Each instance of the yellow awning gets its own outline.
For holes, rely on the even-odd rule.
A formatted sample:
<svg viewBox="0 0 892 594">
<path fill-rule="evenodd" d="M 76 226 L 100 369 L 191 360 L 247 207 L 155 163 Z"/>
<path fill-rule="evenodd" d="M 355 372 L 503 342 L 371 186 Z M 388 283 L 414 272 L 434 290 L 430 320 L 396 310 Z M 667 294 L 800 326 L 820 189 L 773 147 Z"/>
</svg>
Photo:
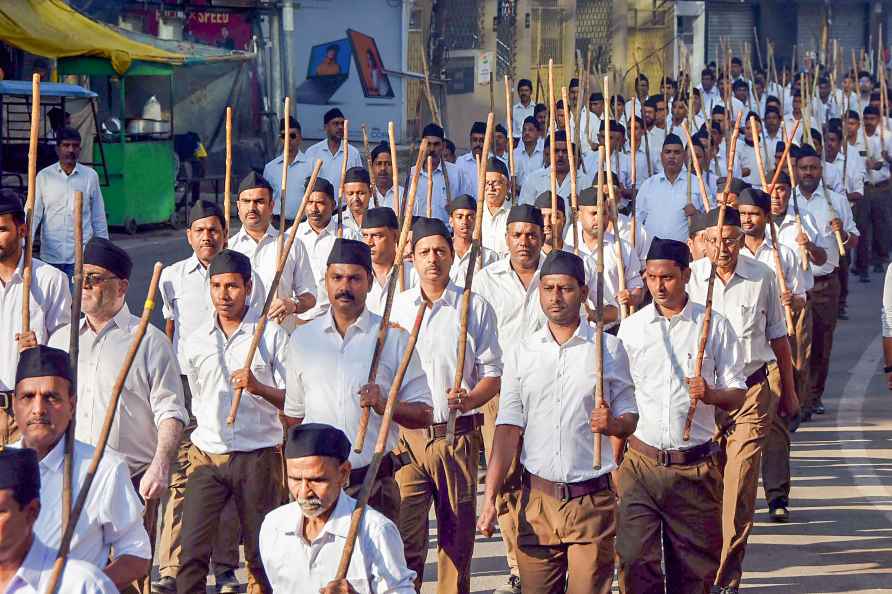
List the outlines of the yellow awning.
<svg viewBox="0 0 892 594">
<path fill-rule="evenodd" d="M 112 29 L 83 15 L 60 0 L 0 0 L 0 40 L 30 53 L 50 58 L 85 56 L 103 57 L 109 60 L 117 73 L 122 75 L 127 71 L 133 60 L 182 64 L 187 60 L 185 55 L 168 51 L 135 41 Z"/>
</svg>

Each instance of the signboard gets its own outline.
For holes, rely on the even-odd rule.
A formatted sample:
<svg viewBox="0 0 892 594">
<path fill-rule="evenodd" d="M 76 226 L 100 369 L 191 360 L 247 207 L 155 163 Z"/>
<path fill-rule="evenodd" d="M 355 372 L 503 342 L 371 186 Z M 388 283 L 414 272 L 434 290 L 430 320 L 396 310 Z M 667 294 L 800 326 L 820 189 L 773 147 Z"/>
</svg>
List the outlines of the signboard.
<svg viewBox="0 0 892 594">
<path fill-rule="evenodd" d="M 495 52 L 480 52 L 477 61 L 477 85 L 488 85 L 493 73 L 495 58 Z"/>
</svg>

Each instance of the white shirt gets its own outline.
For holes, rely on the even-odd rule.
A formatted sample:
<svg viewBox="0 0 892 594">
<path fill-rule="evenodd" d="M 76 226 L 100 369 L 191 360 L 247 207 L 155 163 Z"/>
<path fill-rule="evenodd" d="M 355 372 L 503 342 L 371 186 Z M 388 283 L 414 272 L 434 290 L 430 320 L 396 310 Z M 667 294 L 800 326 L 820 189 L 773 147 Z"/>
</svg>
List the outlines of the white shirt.
<svg viewBox="0 0 892 594">
<path fill-rule="evenodd" d="M 319 175 L 333 185 L 336 193 L 340 191 L 341 172 L 344 155 L 344 148 L 345 142 L 341 141 L 337 151 L 332 154 L 326 138 L 306 149 L 305 157 L 311 169 L 318 158 L 324 162 Z M 353 145 L 349 145 L 349 152 L 347 160 L 346 170 L 355 167 L 362 167 L 363 165 L 360 153 Z"/>
<path fill-rule="evenodd" d="M 864 185 L 867 175 L 865 160 L 860 155 L 855 147 L 849 146 L 847 160 L 842 151 L 838 152 L 836 158 L 832 161 L 823 161 L 823 183 L 831 190 L 844 196 L 850 193 L 864 193 Z M 845 181 L 843 181 L 843 172 L 845 168 Z"/>
<path fill-rule="evenodd" d="M 189 420 L 185 405 L 179 366 L 170 341 L 161 330 L 149 324 L 125 381 L 118 405 L 118 410 L 108 438 L 108 448 L 124 457 L 133 475 L 145 470 L 154 457 L 157 444 L 157 429 L 164 420 L 175 419 L 186 425 Z M 76 434 L 78 440 L 95 446 L 98 441 L 117 378 L 136 333 L 140 318 L 132 314 L 125 303 L 115 316 L 97 334 L 83 316 L 79 321 L 78 392 Z M 70 329 L 66 324 L 51 336 L 48 345 L 68 351 Z"/>
<path fill-rule="evenodd" d="M 887 266 L 884 282 L 881 316 L 882 330 L 882 334 L 884 338 L 892 338 L 892 265 Z"/>
<path fill-rule="evenodd" d="M 310 161 L 305 153 L 299 150 L 292 160 L 288 167 L 288 176 L 285 200 L 285 213 L 286 219 L 293 220 L 296 216 L 306 188 L 307 178 L 311 176 L 315 161 Z M 273 188 L 273 213 L 277 215 L 280 213 L 281 197 L 282 169 L 284 161 L 284 154 L 280 154 L 264 166 L 263 176 Z"/>
<path fill-rule="evenodd" d="M 885 132 L 882 139 L 878 128 L 873 135 L 868 135 L 865 129 L 863 133 L 867 143 L 866 152 L 867 158 L 882 162 L 882 167 L 878 170 L 866 170 L 866 181 L 872 184 L 876 184 L 884 182 L 890 179 L 890 168 L 889 164 L 882 156 L 883 150 L 892 155 L 892 133 Z"/>
<path fill-rule="evenodd" d="M 603 114 L 600 116 L 597 114 L 589 111 L 588 104 L 582 107 L 580 115 L 580 151 L 583 153 L 597 152 L 592 148 L 592 144 L 598 145 L 598 131 L 600 130 Z"/>
<path fill-rule="evenodd" d="M 4 590 L 2 594 L 44 594 L 47 590 L 56 558 L 56 551 L 43 544 L 39 537 L 35 534 L 30 548 L 24 560 Z M 67 594 L 118 594 L 118 590 L 107 576 L 97 567 L 89 563 L 69 558 L 66 563 L 58 587 L 58 591 Z"/>
<path fill-rule="evenodd" d="M 776 360 L 769 341 L 787 336 L 784 314 L 780 302 L 780 296 L 774 271 L 754 258 L 740 257 L 734 272 L 727 285 L 716 275 L 713 293 L 713 311 L 722 314 L 734 330 L 744 365 L 743 374 L 748 377 L 766 363 Z M 691 277 L 687 288 L 691 299 L 701 304 L 705 303 L 712 264 L 707 257 L 691 263 Z"/>
<path fill-rule="evenodd" d="M 797 261 L 797 267 L 800 271 L 804 290 L 808 291 L 812 289 L 814 284 L 814 271 L 816 267 L 809 259 L 807 270 L 801 270 L 801 258 L 797 240 L 799 227 L 796 223 L 792 200 L 782 221 L 777 224 L 777 233 L 778 243 L 789 248 L 795 256 Z M 827 251 L 831 243 L 835 243 L 835 239 L 828 236 L 818 231 L 818 226 L 813 216 L 807 212 L 800 212 L 800 218 L 802 231 L 812 243 Z M 826 251 L 829 259 L 830 252 Z"/>
<path fill-rule="evenodd" d="M 83 192 L 83 241 L 85 245 L 93 236 L 109 238 L 104 203 L 100 188 L 99 178 L 94 169 L 77 162 L 70 175 L 65 174 L 59 162 L 40 170 L 36 177 L 34 213 L 32 227 L 32 235 L 41 226 L 41 259 L 50 263 L 74 263 L 73 207 L 74 203 L 74 191 Z"/>
<path fill-rule="evenodd" d="M 635 223 L 636 233 L 634 250 L 638 257 L 639 262 L 643 269 L 652 239 L 636 216 Z M 632 220 L 630 216 L 618 212 L 616 224 L 619 230 L 619 235 L 627 244 L 632 245 Z"/>
<path fill-rule="evenodd" d="M 521 464 L 531 473 L 554 482 L 572 483 L 584 481 L 609 473 L 616 468 L 610 439 L 600 435 L 602 464 L 599 470 L 593 470 L 594 438 L 590 428 L 590 415 L 595 405 L 594 390 L 597 379 L 595 372 L 595 351 L 596 331 L 591 325 L 580 322 L 571 338 L 562 345 L 557 343 L 547 325 L 526 341 L 521 343 L 506 356 L 504 376 L 496 425 L 513 425 L 523 429 L 523 443 L 520 455 Z M 620 341 L 606 333 L 603 337 L 604 398 L 613 417 L 638 412 L 627 357 Z"/>
<path fill-rule="evenodd" d="M 826 235 L 829 239 L 825 248 L 827 252 L 827 262 L 821 266 L 813 266 L 813 273 L 816 278 L 832 273 L 839 264 L 839 249 L 830 223 L 834 217 L 834 213 L 831 208 L 835 209 L 835 214 L 839 217 L 846 232 L 853 235 L 860 235 L 855 223 L 851 208 L 847 199 L 840 195 L 824 188 L 823 184 L 819 183 L 817 188 L 809 199 L 803 195 L 798 185 L 794 190 L 798 199 L 800 213 L 810 213 L 814 219 L 817 225 L 818 232 Z M 789 210 L 792 205 L 787 205 Z"/>
<path fill-rule="evenodd" d="M 38 344 L 46 344 L 51 334 L 70 321 L 70 304 L 71 296 L 67 276 L 57 269 L 33 257 L 32 262 L 32 278 L 30 294 L 30 329 L 35 333 Z M 0 391 L 13 390 L 19 354 L 18 344 L 14 337 L 22 330 L 23 278 L 23 255 L 16 269 L 7 283 L 0 282 L 0 318 L 3 322 L 0 326 Z"/>
<path fill-rule="evenodd" d="M 640 417 L 634 436 L 652 447 L 663 449 L 683 449 L 696 446 L 711 440 L 716 428 L 714 406 L 700 401 L 694 417 L 689 441 L 683 441 L 683 430 L 691 402 L 685 378 L 693 375 L 698 349 L 704 307 L 690 299 L 682 311 L 670 319 L 660 315 L 653 302 L 625 319 L 620 326 L 618 337 L 627 351 Z M 743 358 L 735 335 L 729 323 L 719 313 L 713 313 L 701 374 L 712 387 L 745 389 L 745 377 L 743 373 Z"/>
<path fill-rule="evenodd" d="M 469 248 L 463 255 L 459 255 L 456 251 L 450 271 L 450 280 L 460 288 L 464 288 L 466 279 L 471 250 Z M 476 279 L 483 268 L 503 257 L 508 257 L 501 255 L 483 246 L 478 257 L 472 282 L 476 290 Z M 414 281 L 411 286 L 415 286 L 419 281 L 417 275 L 417 271 L 413 271 Z"/>
<path fill-rule="evenodd" d="M 279 507 L 268 513 L 260 528 L 259 537 L 260 556 L 274 594 L 287 594 L 301 592 L 318 592 L 334 579 L 346 541 L 356 500 L 341 492 L 335 508 L 319 535 L 311 542 L 306 541 L 302 533 L 304 520 L 302 511 L 296 501 Z M 346 577 L 356 592 L 382 594 L 413 594 L 415 573 L 407 568 L 403 550 L 403 544 L 397 527 L 380 513 L 367 505 Z"/>
<path fill-rule="evenodd" d="M 432 394 L 434 411 L 434 423 L 445 423 L 449 415 L 447 393 L 452 387 L 457 364 L 457 351 L 462 303 L 462 290 L 450 282 L 440 297 L 431 304 L 424 317 L 416 346 Z M 461 385 L 469 391 L 485 377 L 501 377 L 502 365 L 502 352 L 499 344 L 494 310 L 486 300 L 472 293 L 468 315 L 466 356 Z M 404 328 L 412 328 L 421 300 L 421 289 L 419 285 L 395 296 L 391 319 Z M 475 414 L 473 409 L 463 415 Z"/>
<path fill-rule="evenodd" d="M 243 368 L 255 330 L 259 313 L 249 308 L 239 328 L 228 338 L 220 328 L 215 315 L 205 322 L 185 344 L 185 358 L 189 366 L 187 371 L 193 392 L 192 404 L 197 426 L 191 437 L 192 442 L 204 452 L 216 454 L 251 451 L 281 445 L 282 429 L 278 417 L 278 409 L 266 400 L 247 391 L 243 391 L 236 419 L 232 426 L 226 422 L 234 395 L 230 380 L 232 373 Z M 285 387 L 285 359 L 288 336 L 282 328 L 274 324 L 267 323 L 252 362 L 251 371 L 260 383 L 280 389 Z"/>
<path fill-rule="evenodd" d="M 522 135 L 524 121 L 528 117 L 534 117 L 535 103 L 531 98 L 527 106 L 525 106 L 519 101 L 514 104 L 512 108 L 512 134 L 514 138 L 520 138 Z"/>
<path fill-rule="evenodd" d="M 308 258 L 315 285 L 316 304 L 314 308 L 298 316 L 303 320 L 312 319 L 321 313 L 329 302 L 324 280 L 327 267 L 327 261 L 337 236 L 338 226 L 336 216 L 333 216 L 326 228 L 318 233 L 305 221 L 298 225 L 296 246 L 300 242 Z M 343 230 L 343 238 L 348 239 L 362 240 L 362 236 L 353 229 L 344 225 Z"/>
<path fill-rule="evenodd" d="M 747 144 L 742 134 L 737 143 L 735 157 L 737 162 L 739 162 L 741 170 L 745 169 L 749 169 L 749 175 L 743 176 L 741 179 L 752 186 L 757 189 L 761 189 L 761 181 L 758 164 L 756 157 L 756 150 L 755 145 L 751 146 Z"/>
<path fill-rule="evenodd" d="M 511 207 L 511 203 L 506 199 L 500 207 L 493 214 L 484 199 L 482 216 L 481 233 L 481 238 L 483 246 L 500 256 L 505 256 L 508 252 L 508 248 L 506 239 L 507 229 L 507 220 Z"/>
<path fill-rule="evenodd" d="M 388 285 L 393 274 L 393 268 L 391 267 L 385 278 L 381 281 L 373 274 L 371 287 L 366 296 L 366 306 L 369 311 L 380 316 L 383 314 L 386 303 L 388 289 Z M 402 269 L 403 285 L 404 289 L 412 287 L 416 285 L 418 281 L 417 273 L 415 273 L 412 262 L 408 260 L 404 260 Z M 396 285 L 394 295 L 399 294 L 400 290 L 399 284 Z"/>
<path fill-rule="evenodd" d="M 657 174 L 647 179 L 640 187 L 636 201 L 636 212 L 637 218 L 651 237 L 657 237 L 685 242 L 689 235 L 689 222 L 684 210 L 688 202 L 688 174 L 683 170 L 678 175 L 674 182 L 670 181 L 664 173 Z M 699 188 L 695 186 L 697 181 L 692 179 L 691 202 L 696 209 L 702 211 L 703 207 L 702 201 L 699 197 Z"/>
<path fill-rule="evenodd" d="M 307 324 L 298 326 L 289 338 L 288 351 L 287 390 L 283 412 L 290 417 L 301 418 L 306 422 L 324 423 L 338 428 L 343 431 L 354 446 L 363 409 L 359 404 L 359 389 L 368 383 L 369 369 L 376 343 L 382 318 L 364 308 L 362 314 L 347 328 L 343 338 L 339 333 L 330 310 Z M 407 345 L 409 334 L 405 328 L 390 328 L 382 350 L 375 383 L 380 386 L 383 397 L 388 396 Z M 397 396 L 400 403 L 423 403 L 431 406 L 431 395 L 417 353 L 413 354 Z M 357 454 L 351 449 L 349 461 L 354 469 L 367 466 L 373 458 L 375 442 L 381 426 L 382 417 L 372 409 L 362 453 Z M 399 437 L 399 428 L 396 423 L 391 423 L 385 450 L 390 451 L 396 447 Z"/>
<path fill-rule="evenodd" d="M 534 147 L 532 153 L 528 153 L 522 141 L 514 148 L 515 172 L 516 183 L 522 189 L 530 173 L 543 167 L 544 149 L 544 139 L 538 138 Z"/>
<path fill-rule="evenodd" d="M 806 273 L 802 270 L 799 258 L 794 251 L 778 240 L 778 253 L 787 289 L 794 295 L 804 297 L 810 286 L 806 285 L 805 278 Z M 769 236 L 770 231 L 766 229 L 766 235 L 754 254 L 745 245 L 740 251 L 741 256 L 752 258 L 767 266 L 777 274 L 777 267 L 771 240 Z M 778 289 L 780 290 L 780 278 L 777 276 Z"/>
<path fill-rule="evenodd" d="M 617 254 L 616 237 L 612 231 L 606 231 L 604 235 L 604 294 L 605 304 L 619 306 L 616 296 L 620 289 L 619 282 L 619 269 L 620 263 Z M 626 289 L 631 290 L 644 287 L 641 274 L 642 264 L 638 257 L 637 252 L 620 237 L 620 248 L 622 256 L 622 264 L 625 277 Z M 588 260 L 592 270 L 596 270 L 597 264 L 597 241 L 592 248 L 586 243 L 584 233 L 580 232 L 580 240 L 579 255 Z M 572 237 L 566 250 L 573 252 Z M 594 298 L 594 284 L 590 288 L 590 297 Z"/>
<path fill-rule="evenodd" d="M 446 207 L 447 201 L 446 182 L 444 176 L 444 167 L 449 179 L 449 191 L 451 198 L 455 198 L 462 194 L 466 193 L 472 196 L 477 196 L 476 175 L 472 179 L 468 179 L 464 169 L 458 166 L 458 160 L 455 164 L 440 160 L 440 164 L 433 170 L 432 213 L 433 217 L 447 222 L 449 217 Z M 421 209 L 425 216 L 427 211 L 426 204 L 427 188 L 429 182 L 425 166 L 419 175 L 416 198 L 416 209 L 421 203 Z M 414 176 L 414 166 L 409 174 Z"/>
<path fill-rule="evenodd" d="M 145 559 L 151 559 L 149 538 L 143 526 L 144 508 L 134 488 L 125 461 L 113 452 L 106 450 L 89 491 L 84 509 L 78 520 L 71 545 L 70 558 L 87 562 L 98 568 L 107 567 L 110 557 L 110 550 L 114 550 L 114 559 L 127 555 Z M 40 540 L 55 551 L 60 545 L 62 534 L 61 518 L 63 504 L 64 436 L 39 463 L 41 483 L 40 498 L 41 510 L 33 530 Z M 88 471 L 94 451 L 94 447 L 75 440 L 73 460 L 73 474 L 72 501 L 76 501 Z M 24 447 L 20 441 L 9 447 Z"/>
<path fill-rule="evenodd" d="M 198 259 L 194 252 L 190 257 L 166 267 L 162 270 L 158 287 L 162 298 L 162 313 L 165 320 L 174 320 L 173 348 L 177 355 L 181 370 L 187 366 L 183 352 L 183 341 L 199 328 L 206 321 L 212 318 L 214 311 L 210 296 L 208 270 Z"/>
<path fill-rule="evenodd" d="M 551 190 L 550 177 L 550 166 L 533 172 L 528 175 L 520 195 L 517 200 L 517 204 L 523 204 L 534 205 L 536 198 L 542 193 Z M 569 171 L 564 177 L 563 181 L 557 180 L 557 194 L 564 199 L 565 207 L 565 212 L 570 212 L 571 202 L 571 177 Z M 580 168 L 577 172 L 577 193 L 592 186 L 594 182 L 591 172 L 587 173 Z"/>
<path fill-rule="evenodd" d="M 475 273 L 472 289 L 490 304 L 495 312 L 499 343 L 505 352 L 523 342 L 545 324 L 546 319 L 539 302 L 539 275 L 545 256 L 540 255 L 536 271 L 532 277 L 529 286 L 525 288 L 511 265 L 510 257 L 505 257 Z"/>
</svg>

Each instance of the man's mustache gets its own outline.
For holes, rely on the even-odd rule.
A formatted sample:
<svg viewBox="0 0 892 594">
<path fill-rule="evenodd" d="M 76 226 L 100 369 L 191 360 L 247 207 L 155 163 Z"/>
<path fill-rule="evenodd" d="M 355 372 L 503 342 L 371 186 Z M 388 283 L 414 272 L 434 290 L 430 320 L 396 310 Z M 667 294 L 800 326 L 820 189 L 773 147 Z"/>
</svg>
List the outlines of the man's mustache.
<svg viewBox="0 0 892 594">
<path fill-rule="evenodd" d="M 345 291 L 340 291 L 335 294 L 335 299 L 346 299 L 351 301 L 355 301 L 355 296 L 349 291 L 343 290 Z"/>
</svg>

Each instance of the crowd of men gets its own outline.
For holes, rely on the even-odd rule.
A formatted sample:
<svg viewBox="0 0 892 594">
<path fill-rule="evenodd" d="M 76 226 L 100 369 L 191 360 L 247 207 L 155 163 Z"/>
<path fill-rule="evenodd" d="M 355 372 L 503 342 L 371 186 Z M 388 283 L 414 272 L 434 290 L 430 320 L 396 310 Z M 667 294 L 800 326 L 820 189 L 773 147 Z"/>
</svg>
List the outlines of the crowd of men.
<svg viewBox="0 0 892 594">
<path fill-rule="evenodd" d="M 656 96 L 640 74 L 630 100 L 593 94 L 580 106 L 578 80 L 554 112 L 532 101 L 533 84 L 521 79 L 511 127 L 496 125 L 489 155 L 486 124 L 472 125 L 468 153 L 460 156 L 436 123 L 422 130 L 433 169 L 408 172 L 417 179 L 414 210 L 408 212 L 408 187 L 394 187 L 391 148 L 383 142 L 364 156 L 344 138 L 344 115 L 336 108 L 324 115 L 326 138 L 303 153 L 300 122 L 281 120 L 281 140 L 290 150 L 239 182 L 236 201 L 240 230 L 231 234 L 222 206 L 200 199 L 191 208 L 185 235 L 193 255 L 163 268 L 160 283 L 165 329 L 149 326 L 129 370 L 110 432 L 101 429 L 140 318 L 125 305 L 133 264 L 127 252 L 109 240 L 96 173 L 78 162 L 79 136 L 68 128 L 58 134 L 59 161 L 38 174 L 34 223 L 40 225 L 41 256 L 24 269 L 27 220 L 21 195 L 0 191 L 0 439 L 0 592 L 43 592 L 64 531 L 66 471 L 76 500 L 101 437 L 108 442 L 76 527 L 60 592 L 142 592 L 154 558 L 161 574 L 150 586 L 157 594 L 203 594 L 210 571 L 220 594 L 241 591 L 236 574 L 242 545 L 250 592 L 418 592 L 424 576 L 432 507 L 436 518 L 436 591 L 468 593 L 476 532 L 492 535 L 497 523 L 511 575 L 501 592 L 608 593 L 616 576 L 623 593 L 737 593 L 761 475 L 771 521 L 790 520 L 790 431 L 826 409 L 822 401 L 837 320 L 844 319 L 849 274 L 868 283 L 888 259 L 891 131 L 883 121 L 866 72 L 846 76 L 840 96 L 820 69 L 799 73 L 787 84 L 745 79 L 736 57 L 722 80 L 708 67 L 692 92 L 667 79 Z M 386 446 L 346 574 L 336 579 L 357 497 L 367 475 L 391 390 L 397 390 Z M 72 320 L 70 280 L 74 272 L 73 195 L 84 192 L 82 314 Z M 164 500 L 159 543 L 147 517 Z M 30 325 L 23 329 L 23 285 L 30 282 Z M 803 87 L 819 89 L 812 106 L 802 106 Z M 74 336 L 80 348 L 75 369 L 67 352 Z M 410 240 L 400 252 L 402 222 L 410 225 Z M 867 96 L 849 97 L 855 75 Z M 478 482 L 485 463 L 485 492 L 478 506 Z M 275 222 L 283 217 L 290 230 L 283 238 Z M 292 181 L 281 196 L 282 167 Z M 322 170 L 307 189 L 316 161 Z M 368 414 L 368 436 L 357 439 Z"/>
</svg>

